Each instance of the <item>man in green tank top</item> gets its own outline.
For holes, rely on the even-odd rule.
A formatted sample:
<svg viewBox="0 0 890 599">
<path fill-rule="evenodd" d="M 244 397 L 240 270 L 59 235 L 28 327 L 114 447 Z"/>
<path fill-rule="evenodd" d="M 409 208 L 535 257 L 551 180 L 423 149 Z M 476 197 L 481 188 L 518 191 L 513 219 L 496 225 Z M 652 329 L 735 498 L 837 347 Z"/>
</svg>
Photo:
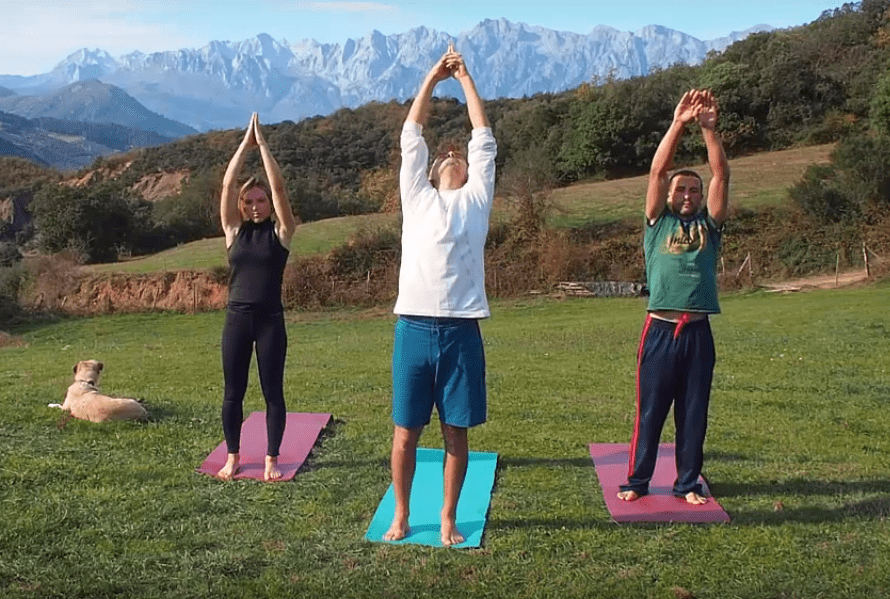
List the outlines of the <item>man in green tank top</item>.
<svg viewBox="0 0 890 599">
<path fill-rule="evenodd" d="M 708 315 L 719 313 L 716 268 L 728 203 L 729 168 L 720 138 L 716 132 L 718 109 L 716 100 L 710 90 L 691 90 L 685 93 L 675 109 L 673 122 L 658 147 L 651 166 L 646 200 L 644 246 L 647 281 L 650 292 L 648 312 L 638 353 L 637 410 L 629 460 L 628 480 L 617 496 L 631 502 L 646 494 L 654 470 L 661 431 L 672 403 L 675 415 L 677 476 L 672 492 L 692 504 L 702 504 L 708 501 L 698 480 L 702 468 L 703 450 L 715 355 Z M 712 176 L 705 202 L 702 179 L 695 171 L 681 170 L 669 175 L 675 153 L 685 128 L 696 123 L 701 127 Z"/>
</svg>

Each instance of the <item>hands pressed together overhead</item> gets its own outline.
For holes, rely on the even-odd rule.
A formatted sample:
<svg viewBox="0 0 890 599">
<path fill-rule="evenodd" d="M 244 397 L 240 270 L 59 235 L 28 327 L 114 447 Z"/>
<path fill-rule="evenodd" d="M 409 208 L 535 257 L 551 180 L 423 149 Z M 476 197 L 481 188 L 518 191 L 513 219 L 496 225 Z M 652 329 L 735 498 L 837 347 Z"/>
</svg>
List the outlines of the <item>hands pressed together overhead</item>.
<svg viewBox="0 0 890 599">
<path fill-rule="evenodd" d="M 455 51 L 453 43 L 449 43 L 448 50 L 437 62 L 432 69 L 432 73 L 436 81 L 439 82 L 451 77 L 459 80 L 469 75 L 467 69 L 461 54 Z"/>
<path fill-rule="evenodd" d="M 710 90 L 701 90 L 691 89 L 685 93 L 675 109 L 674 115 L 674 119 L 684 124 L 697 120 L 703 128 L 713 130 L 716 126 L 718 111 L 718 104 L 716 99 Z"/>
<path fill-rule="evenodd" d="M 242 145 L 246 150 L 254 147 L 258 147 L 266 145 L 266 141 L 263 136 L 262 131 L 259 125 L 258 117 L 258 113 L 254 112 L 246 129 L 244 137 L 242 141 Z"/>
</svg>

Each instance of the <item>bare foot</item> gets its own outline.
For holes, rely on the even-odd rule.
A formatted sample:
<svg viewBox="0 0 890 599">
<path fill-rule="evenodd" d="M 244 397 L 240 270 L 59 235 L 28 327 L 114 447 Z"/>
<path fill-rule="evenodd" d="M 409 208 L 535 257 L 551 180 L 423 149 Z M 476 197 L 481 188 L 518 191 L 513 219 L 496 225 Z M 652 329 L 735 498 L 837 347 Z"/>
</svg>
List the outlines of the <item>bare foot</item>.
<svg viewBox="0 0 890 599">
<path fill-rule="evenodd" d="M 455 519 L 452 517 L 443 516 L 441 522 L 441 541 L 444 547 L 448 547 L 462 543 L 466 540 L 464 537 L 457 529 Z"/>
<path fill-rule="evenodd" d="M 394 518 L 388 531 L 384 534 L 383 539 L 387 541 L 396 541 L 404 539 L 406 537 L 409 530 L 407 515 L 403 517 L 396 515 Z"/>
<path fill-rule="evenodd" d="M 695 505 L 702 505 L 708 502 L 708 498 L 700 495 L 694 492 L 688 492 L 685 496 L 687 503 Z"/>
<path fill-rule="evenodd" d="M 278 461 L 277 456 L 274 457 L 266 455 L 265 459 L 264 482 L 273 482 L 282 478 L 282 474 L 278 466 Z"/>
<path fill-rule="evenodd" d="M 239 470 L 240 466 L 240 454 L 236 453 L 228 453 L 226 464 L 218 471 L 216 476 L 222 480 L 230 481 Z"/>
<path fill-rule="evenodd" d="M 636 492 L 632 490 L 622 491 L 617 493 L 617 497 L 622 500 L 630 502 L 639 499 L 640 495 Z"/>
</svg>

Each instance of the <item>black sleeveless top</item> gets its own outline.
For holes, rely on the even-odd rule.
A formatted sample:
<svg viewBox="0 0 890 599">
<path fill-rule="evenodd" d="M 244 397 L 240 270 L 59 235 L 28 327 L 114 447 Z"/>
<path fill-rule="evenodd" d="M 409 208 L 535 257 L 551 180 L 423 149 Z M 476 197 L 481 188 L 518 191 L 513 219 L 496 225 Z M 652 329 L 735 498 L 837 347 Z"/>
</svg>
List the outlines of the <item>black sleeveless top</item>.
<svg viewBox="0 0 890 599">
<path fill-rule="evenodd" d="M 243 222 L 234 241 L 227 251 L 230 269 L 229 282 L 228 305 L 233 308 L 274 312 L 282 310 L 281 296 L 283 275 L 289 252 L 281 243 L 275 231 L 274 223 L 271 218 L 259 223 L 248 221 Z"/>
</svg>

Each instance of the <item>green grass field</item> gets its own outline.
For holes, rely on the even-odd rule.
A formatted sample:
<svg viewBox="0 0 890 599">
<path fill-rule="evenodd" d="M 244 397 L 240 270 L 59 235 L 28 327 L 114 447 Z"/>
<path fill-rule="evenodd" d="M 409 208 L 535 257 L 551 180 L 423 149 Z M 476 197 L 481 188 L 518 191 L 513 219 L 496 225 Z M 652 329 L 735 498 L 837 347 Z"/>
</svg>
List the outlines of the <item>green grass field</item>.
<svg viewBox="0 0 890 599">
<path fill-rule="evenodd" d="M 0 348 L 0 509 L 0 597 L 22 597 L 394 597 L 813 598 L 886 597 L 890 592 L 890 413 L 890 318 L 886 309 L 890 284 L 785 295 L 754 293 L 725 297 L 714 325 L 718 354 L 704 472 L 733 523 L 726 525 L 617 525 L 610 522 L 586 447 L 587 442 L 628 442 L 632 425 L 635 352 L 644 311 L 643 300 L 541 299 L 495 304 L 483 327 L 489 368 L 490 421 L 471 432 L 471 448 L 500 454 L 489 520 L 481 550 L 453 550 L 371 544 L 361 539 L 389 482 L 389 367 L 393 318 L 387 310 L 290 314 L 286 393 L 291 411 L 331 411 L 336 419 L 294 481 L 270 486 L 252 481 L 223 483 L 192 471 L 222 438 L 219 416 L 222 378 L 218 356 L 223 313 L 128 315 L 30 324 L 13 329 L 29 346 Z M 96 357 L 105 363 L 104 391 L 143 398 L 154 417 L 148 424 L 67 422 L 45 404 L 62 400 L 76 360 Z M 263 409 L 254 372 L 245 411 Z M 424 446 L 441 446 L 433 429 L 421 439 Z"/>
</svg>

